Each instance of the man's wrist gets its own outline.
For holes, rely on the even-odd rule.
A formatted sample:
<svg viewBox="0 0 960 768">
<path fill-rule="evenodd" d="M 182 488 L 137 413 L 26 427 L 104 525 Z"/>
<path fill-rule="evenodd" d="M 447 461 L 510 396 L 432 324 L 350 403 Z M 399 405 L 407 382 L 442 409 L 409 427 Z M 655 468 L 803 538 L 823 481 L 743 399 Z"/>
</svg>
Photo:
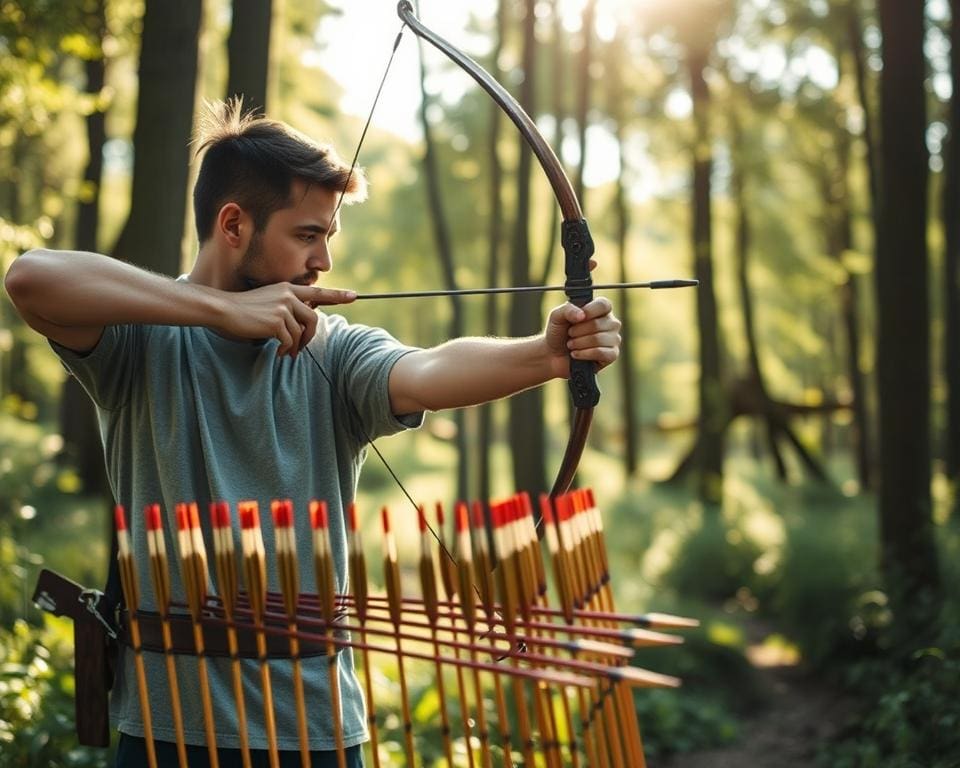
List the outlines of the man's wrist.
<svg viewBox="0 0 960 768">
<path fill-rule="evenodd" d="M 529 339 L 531 346 L 527 359 L 536 369 L 544 372 L 541 377 L 543 381 L 567 377 L 566 353 L 556 350 L 550 342 L 546 331 L 539 334 Z"/>
<path fill-rule="evenodd" d="M 226 325 L 230 312 L 227 293 L 212 287 L 196 284 L 190 284 L 191 289 L 195 291 L 197 301 L 195 310 L 196 314 L 196 324 L 222 331 L 226 329 Z"/>
</svg>

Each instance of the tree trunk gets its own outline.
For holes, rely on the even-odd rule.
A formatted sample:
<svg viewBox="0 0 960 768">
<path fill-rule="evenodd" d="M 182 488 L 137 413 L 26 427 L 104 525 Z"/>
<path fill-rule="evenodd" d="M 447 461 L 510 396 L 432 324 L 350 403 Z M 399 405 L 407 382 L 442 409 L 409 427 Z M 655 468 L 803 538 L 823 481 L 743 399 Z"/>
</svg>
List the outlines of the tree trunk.
<svg viewBox="0 0 960 768">
<path fill-rule="evenodd" d="M 553 27 L 551 73 L 551 110 L 554 117 L 554 131 L 552 139 L 552 147 L 562 165 L 563 122 L 565 118 L 565 91 L 564 86 L 567 80 L 565 70 L 565 37 L 563 29 L 562 19 L 557 0 L 553 0 L 551 7 L 554 22 Z M 547 284 L 558 250 L 557 245 L 560 228 L 560 210 L 558 205 L 552 205 L 541 273 L 538 284 Z"/>
<path fill-rule="evenodd" d="M 487 272 L 487 285 L 492 287 L 500 284 L 500 255 L 503 226 L 503 209 L 501 193 L 502 169 L 498 150 L 501 133 L 501 108 L 495 104 L 491 104 L 487 143 L 488 151 L 488 169 L 490 176 L 489 201 L 489 234 Z M 492 482 L 491 457 L 494 409 L 493 402 L 481 406 L 479 410 L 478 437 L 479 464 L 478 469 L 478 498 L 485 500 L 491 498 Z M 497 5 L 496 32 L 491 53 L 489 71 L 498 82 L 502 81 L 499 59 L 501 53 L 506 24 L 506 10 L 502 1 Z M 496 294 L 489 294 L 485 306 L 485 327 L 487 335 L 496 336 L 500 334 L 499 315 L 499 302 Z"/>
<path fill-rule="evenodd" d="M 760 361 L 752 292 L 749 285 L 749 261 L 751 245 L 751 232 L 744 166 L 745 144 L 736 112 L 732 112 L 730 117 L 733 137 L 733 166 L 731 186 L 736 214 L 735 251 L 737 281 L 747 343 L 747 374 L 734 387 L 727 419 L 727 426 L 737 415 L 751 415 L 760 421 L 779 479 L 784 482 L 789 478 L 781 447 L 782 441 L 792 447 L 801 463 L 816 480 L 826 483 L 827 475 L 820 462 L 800 441 L 789 421 L 787 409 L 784 404 L 773 399 L 767 388 Z"/>
<path fill-rule="evenodd" d="M 435 143 L 427 115 L 429 102 L 425 86 L 425 72 L 423 58 L 423 42 L 418 39 L 421 100 L 419 114 L 424 135 L 425 148 L 423 162 L 430 215 L 436 247 L 446 290 L 457 290 L 454 261 L 449 231 L 443 205 Z M 454 409 L 453 416 L 456 428 L 457 472 L 457 499 L 468 499 L 468 455 L 464 413 L 464 409 Z M 453 294 L 450 298 L 452 312 L 450 329 L 451 339 L 464 336 L 464 323 L 461 298 Z"/>
<path fill-rule="evenodd" d="M 629 281 L 628 266 L 628 238 L 631 221 L 626 187 L 628 174 L 625 146 L 625 117 L 623 105 L 627 97 L 621 75 L 626 57 L 622 36 L 618 35 L 610 42 L 609 91 L 609 112 L 613 118 L 619 156 L 619 171 L 615 186 L 616 249 L 618 260 L 618 279 L 624 283 Z M 621 356 L 617 368 L 620 378 L 622 402 L 622 426 L 624 438 L 624 468 L 627 478 L 636 475 L 640 456 L 639 410 L 640 392 L 636 382 L 633 356 L 631 291 L 621 290 L 617 309 L 622 323 L 621 334 Z"/>
<path fill-rule="evenodd" d="M 758 420 L 762 419 L 761 427 L 774 462 L 778 478 L 783 481 L 787 479 L 787 469 L 778 441 L 778 424 L 773 416 L 771 399 L 767 390 L 760 363 L 752 295 L 749 285 L 750 224 L 746 199 L 744 163 L 745 151 L 742 131 L 736 114 L 732 113 L 730 117 L 733 140 L 731 187 L 736 216 L 735 241 L 735 258 L 737 283 L 747 347 L 747 365 L 745 385 L 754 391 L 754 395 L 761 405 Z"/>
<path fill-rule="evenodd" d="M 904 625 L 910 624 L 921 595 L 939 593 L 939 575 L 931 515 L 930 403 L 927 224 L 928 153 L 925 141 L 926 119 L 923 3 L 880 0 L 879 7 L 883 46 L 883 68 L 881 76 L 881 136 L 880 235 L 877 245 L 878 366 L 880 449 L 880 484 L 879 507 L 883 570 L 898 607 L 904 608 Z"/>
<path fill-rule="evenodd" d="M 60 406 L 60 430 L 64 445 L 62 457 L 73 463 L 87 493 L 108 496 L 109 492 L 98 425 L 93 404 L 74 376 L 67 376 L 61 391 Z M 77 219 L 75 237 L 75 249 L 82 251 L 98 251 L 99 208 L 103 165 L 103 147 L 106 139 L 105 112 L 97 108 L 86 117 L 88 160 L 83 176 L 84 192 L 77 207 Z M 107 31 L 104 0 L 98 0 L 87 18 L 92 39 L 96 41 L 101 54 L 85 62 L 87 94 L 96 97 L 104 88 L 106 63 L 101 44 Z"/>
<path fill-rule="evenodd" d="M 879 203 L 880 170 L 877 163 L 876 141 L 873 118 L 873 105 L 869 96 L 869 86 L 863 37 L 863 27 L 861 17 L 860 0 L 849 0 L 847 22 L 848 39 L 854 64 L 857 92 L 863 115 L 863 138 L 866 152 L 870 205 L 870 215 L 873 222 L 875 235 L 877 234 Z"/>
<path fill-rule="evenodd" d="M 16 395 L 24 400 L 29 400 L 29 371 L 27 366 L 26 347 L 22 334 L 17 332 L 14 323 L 9 323 L 3 327 L 14 329 L 10 341 L 10 347 L 6 354 L 6 370 L 4 394 Z M 23 170 L 28 156 L 31 139 L 23 135 L 15 135 L 12 142 L 11 153 L 9 195 L 7 204 L 9 213 L 9 220 L 18 224 L 26 219 L 20 190 L 25 174 Z"/>
<path fill-rule="evenodd" d="M 228 43 L 229 71 L 228 75 L 227 96 L 243 95 L 245 108 L 262 110 L 266 109 L 270 60 L 270 41 L 272 25 L 272 0 L 233 0 L 231 28 Z"/>
<path fill-rule="evenodd" d="M 696 458 L 698 495 L 706 503 L 719 503 L 722 498 L 724 448 L 724 435 L 728 419 L 722 382 L 720 345 L 712 259 L 711 175 L 712 167 L 711 134 L 709 125 L 710 95 L 704 72 L 707 62 L 707 51 L 690 49 L 687 62 L 691 81 L 695 135 L 692 156 L 693 165 L 692 236 L 695 276 L 699 281 L 697 292 L 697 320 L 700 343 L 699 350 L 700 377 L 698 391 L 699 410 Z"/>
<path fill-rule="evenodd" d="M 860 367 L 861 345 L 858 313 L 860 301 L 857 275 L 845 270 L 846 280 L 840 287 L 841 317 L 846 345 L 846 367 L 853 395 L 853 448 L 860 487 L 868 490 L 872 485 L 871 432 L 868 415 L 866 378 Z M 834 191 L 826 202 L 834 213 L 829 249 L 833 257 L 842 264 L 844 253 L 853 248 L 852 222 L 848 181 L 850 148 L 850 138 L 845 128 L 837 126 L 837 166 L 832 183 Z"/>
<path fill-rule="evenodd" d="M 78 204 L 75 242 L 77 250 L 98 251 L 97 237 L 99 222 L 99 208 L 103 161 L 103 147 L 106 141 L 105 112 L 98 108 L 93 110 L 86 118 L 88 159 L 83 176 L 83 193 Z M 100 94 L 104 87 L 106 62 L 102 50 L 102 41 L 107 31 L 104 0 L 98 0 L 93 11 L 89 15 L 90 33 L 97 43 L 101 55 L 86 60 L 85 65 L 87 95 L 95 97 Z"/>
<path fill-rule="evenodd" d="M 591 87 L 590 69 L 592 57 L 592 47 L 596 0 L 588 0 L 582 12 L 582 44 L 578 65 L 578 87 L 575 116 L 578 130 L 578 143 L 580 155 L 574 186 L 575 192 L 582 208 L 585 212 L 585 191 L 584 174 L 587 156 L 587 137 L 588 117 Z"/>
<path fill-rule="evenodd" d="M 189 155 L 197 69 L 201 6 L 200 0 L 146 0 L 139 68 L 139 90 L 134 145 L 135 154 L 130 214 L 114 249 L 114 256 L 157 272 L 172 275 L 179 273 L 182 263 L 182 245 L 186 209 Z"/>
<path fill-rule="evenodd" d="M 941 217 L 945 234 L 944 279 L 945 333 L 944 338 L 945 377 L 947 392 L 947 428 L 945 440 L 946 468 L 948 476 L 955 481 L 960 479 L 960 91 L 960 0 L 951 0 L 951 24 L 950 29 L 952 82 L 956 85 L 949 104 L 949 134 L 945 154 L 943 205 Z"/>
<path fill-rule="evenodd" d="M 543 411 L 543 390 L 538 387 L 511 398 L 509 431 L 513 460 L 515 488 L 535 494 L 547 489 L 545 458 L 545 441 Z M 530 207 L 530 193 L 532 150 L 521 136 L 517 176 L 517 199 L 511 275 L 512 284 L 516 286 L 530 284 L 530 252 L 528 226 Z M 535 0 L 525 0 L 524 8 L 522 70 L 524 75 L 520 90 L 519 104 L 530 114 L 534 114 L 536 40 L 535 35 Z M 514 294 L 511 303 L 509 332 L 511 336 L 526 336 L 540 331 L 540 298 L 522 294 Z"/>
</svg>

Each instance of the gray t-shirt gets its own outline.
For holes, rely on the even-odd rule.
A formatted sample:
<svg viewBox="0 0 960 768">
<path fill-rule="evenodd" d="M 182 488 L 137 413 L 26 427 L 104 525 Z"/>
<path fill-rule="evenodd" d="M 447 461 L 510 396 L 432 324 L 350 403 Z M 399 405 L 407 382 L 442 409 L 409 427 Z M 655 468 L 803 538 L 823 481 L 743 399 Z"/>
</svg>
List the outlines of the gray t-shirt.
<svg viewBox="0 0 960 768">
<path fill-rule="evenodd" d="M 184 600 L 176 547 L 175 503 L 195 501 L 199 504 L 211 569 L 213 548 L 206 510 L 211 499 L 230 502 L 236 549 L 240 553 L 237 501 L 253 498 L 259 502 L 268 564 L 269 590 L 278 591 L 270 500 L 293 499 L 302 592 L 316 593 L 307 503 L 312 499 L 327 500 L 338 591 L 347 592 L 346 530 L 342 512 L 353 499 L 367 441 L 421 424 L 422 413 L 396 418 L 389 405 L 388 379 L 393 363 L 411 350 L 380 329 L 348 324 L 343 317 L 320 315 L 317 333 L 308 345 L 332 383 L 332 387 L 307 353 L 278 359 L 276 339 L 255 342 L 230 340 L 207 328 L 133 325 L 107 327 L 95 348 L 82 356 L 55 344 L 51 345 L 96 404 L 109 478 L 116 500 L 127 508 L 144 609 L 155 609 L 142 511 L 147 504 L 159 502 L 164 512 L 164 528 L 174 600 Z M 311 750 L 330 750 L 335 746 L 324 656 L 303 659 Z M 208 664 L 218 746 L 240 747 L 228 658 L 210 658 Z M 349 648 L 339 653 L 343 736 L 347 747 L 366 740 L 364 705 Z M 298 749 L 291 662 L 272 661 L 271 676 L 280 749 Z M 124 734 L 144 735 L 131 653 L 126 651 L 118 672 L 112 703 L 113 719 Z M 175 740 L 169 691 L 162 654 L 145 653 L 153 731 L 160 740 Z M 192 657 L 176 657 L 186 743 L 205 744 L 197 665 Z M 266 749 L 259 670 L 255 660 L 243 661 L 245 699 L 251 748 Z"/>
</svg>

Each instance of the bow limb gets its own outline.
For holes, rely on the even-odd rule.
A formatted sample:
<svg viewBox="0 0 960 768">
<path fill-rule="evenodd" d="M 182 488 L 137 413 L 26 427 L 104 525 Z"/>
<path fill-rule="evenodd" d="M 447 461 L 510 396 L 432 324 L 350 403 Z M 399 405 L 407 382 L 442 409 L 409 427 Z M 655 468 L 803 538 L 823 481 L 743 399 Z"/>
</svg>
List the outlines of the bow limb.
<svg viewBox="0 0 960 768">
<path fill-rule="evenodd" d="M 581 307 L 593 299 L 589 263 L 594 251 L 593 241 L 576 195 L 558 158 L 533 121 L 508 91 L 476 62 L 423 25 L 416 16 L 412 4 L 407 0 L 398 3 L 398 16 L 417 36 L 434 46 L 471 76 L 491 97 L 509 117 L 533 151 L 549 181 L 562 213 L 561 240 L 565 255 L 565 291 L 571 303 Z M 551 490 L 553 496 L 563 493 L 569 488 L 577 469 L 592 421 L 593 410 L 599 400 L 600 393 L 596 383 L 596 365 L 590 361 L 570 359 L 569 386 L 575 409 L 571 431 L 560 468 Z"/>
</svg>

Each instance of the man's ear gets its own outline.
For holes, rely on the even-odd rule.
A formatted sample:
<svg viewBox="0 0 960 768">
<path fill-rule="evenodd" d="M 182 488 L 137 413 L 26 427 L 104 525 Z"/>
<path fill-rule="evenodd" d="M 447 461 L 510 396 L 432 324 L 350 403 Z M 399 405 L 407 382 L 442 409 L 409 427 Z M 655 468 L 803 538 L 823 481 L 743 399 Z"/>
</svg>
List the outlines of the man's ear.
<svg viewBox="0 0 960 768">
<path fill-rule="evenodd" d="M 233 202 L 228 202 L 222 206 L 218 213 L 216 224 L 217 232 L 229 246 L 236 248 L 241 247 L 245 237 L 249 237 L 250 218 L 239 205 Z"/>
</svg>

